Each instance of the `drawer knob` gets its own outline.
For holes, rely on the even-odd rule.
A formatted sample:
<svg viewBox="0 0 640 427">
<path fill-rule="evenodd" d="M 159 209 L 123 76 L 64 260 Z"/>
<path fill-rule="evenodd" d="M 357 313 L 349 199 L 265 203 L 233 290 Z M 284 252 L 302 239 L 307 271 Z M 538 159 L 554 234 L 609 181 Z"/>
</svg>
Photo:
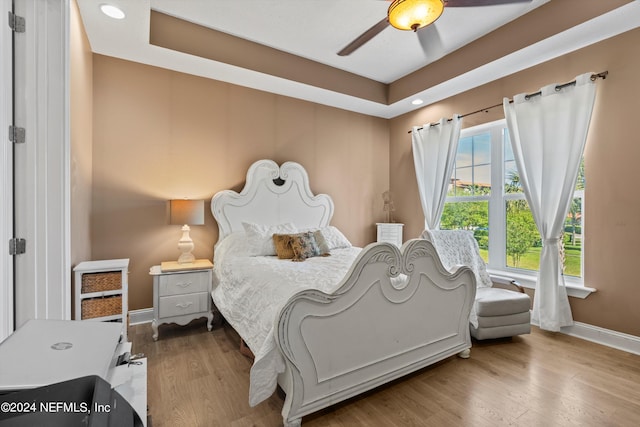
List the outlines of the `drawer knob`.
<svg viewBox="0 0 640 427">
<path fill-rule="evenodd" d="M 182 288 L 185 288 L 193 284 L 191 283 L 193 282 L 180 282 L 176 284 L 178 286 Z"/>
<path fill-rule="evenodd" d="M 177 307 L 184 309 L 188 308 L 189 306 L 193 305 L 193 302 L 188 302 L 186 303 L 177 303 L 176 306 Z"/>
</svg>

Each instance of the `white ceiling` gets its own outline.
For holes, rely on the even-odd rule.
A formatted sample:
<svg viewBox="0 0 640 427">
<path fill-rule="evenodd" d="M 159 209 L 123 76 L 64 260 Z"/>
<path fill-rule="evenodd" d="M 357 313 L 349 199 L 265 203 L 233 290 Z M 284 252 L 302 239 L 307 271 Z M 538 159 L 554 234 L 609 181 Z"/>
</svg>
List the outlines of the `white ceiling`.
<svg viewBox="0 0 640 427">
<path fill-rule="evenodd" d="M 529 3 L 522 3 L 485 7 L 447 8 L 435 26 L 442 42 L 434 44 L 435 55 L 425 55 L 418 38 L 418 34 L 411 31 L 402 31 L 389 27 L 352 54 L 341 58 L 336 53 L 359 35 L 385 17 L 390 2 L 382 0 L 221 0 L 216 1 L 198 0 L 179 1 L 171 0 L 151 0 L 151 7 L 155 10 L 195 23 L 366 77 L 384 83 L 389 83 L 427 64 L 539 6 L 549 0 L 533 0 Z"/>
<path fill-rule="evenodd" d="M 550 0 L 534 0 L 529 3 L 479 7 L 446 8 L 442 16 L 435 24 L 437 31 L 428 30 L 427 54 L 416 33 L 400 31 L 390 27 L 348 57 L 340 57 L 335 53 L 385 16 L 389 2 L 380 0 L 104 0 L 121 8 L 127 16 L 122 20 L 114 20 L 103 15 L 98 8 L 101 3 L 94 0 L 78 0 L 83 21 L 93 52 L 166 68 L 382 117 L 390 118 L 417 108 L 410 103 L 410 97 L 389 106 L 330 91 L 155 46 L 149 44 L 149 18 L 151 9 L 220 31 L 363 76 L 384 83 L 389 83 L 426 65 L 545 3 Z M 480 68 L 417 94 L 428 104 L 633 28 L 640 26 L 640 2 L 635 1 L 600 17 Z"/>
</svg>

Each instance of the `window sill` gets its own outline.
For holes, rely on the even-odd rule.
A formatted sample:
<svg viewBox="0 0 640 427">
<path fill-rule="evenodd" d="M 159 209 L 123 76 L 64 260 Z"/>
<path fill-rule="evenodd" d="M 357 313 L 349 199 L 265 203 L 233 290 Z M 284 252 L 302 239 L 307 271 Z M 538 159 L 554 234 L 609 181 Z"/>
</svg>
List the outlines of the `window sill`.
<svg viewBox="0 0 640 427">
<path fill-rule="evenodd" d="M 537 277 L 538 276 L 519 273 L 507 270 L 501 270 L 487 269 L 490 275 L 493 275 L 502 278 L 506 278 L 515 280 L 524 288 L 535 290 Z M 569 277 L 565 277 L 565 285 L 568 296 L 584 299 L 597 290 L 594 288 L 587 287 L 582 284 L 580 279 Z"/>
</svg>

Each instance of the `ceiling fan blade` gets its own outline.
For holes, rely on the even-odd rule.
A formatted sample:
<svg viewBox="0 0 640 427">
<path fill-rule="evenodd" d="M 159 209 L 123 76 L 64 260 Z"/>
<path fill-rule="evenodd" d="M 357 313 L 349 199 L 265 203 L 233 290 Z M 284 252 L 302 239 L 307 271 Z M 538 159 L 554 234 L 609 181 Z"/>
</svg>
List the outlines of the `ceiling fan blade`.
<svg viewBox="0 0 640 427">
<path fill-rule="evenodd" d="M 380 21 L 367 30 L 359 36 L 337 53 L 340 56 L 346 56 L 350 54 L 359 48 L 370 40 L 378 34 L 383 30 L 388 27 L 389 23 L 386 17 Z"/>
<path fill-rule="evenodd" d="M 416 34 L 426 58 L 433 61 L 441 57 L 443 53 L 443 43 L 437 27 L 435 23 L 434 23 L 417 30 Z"/>
<path fill-rule="evenodd" d="M 519 3 L 527 3 L 533 0 L 445 0 L 445 7 L 462 7 L 485 6 L 500 5 L 504 4 Z"/>
</svg>

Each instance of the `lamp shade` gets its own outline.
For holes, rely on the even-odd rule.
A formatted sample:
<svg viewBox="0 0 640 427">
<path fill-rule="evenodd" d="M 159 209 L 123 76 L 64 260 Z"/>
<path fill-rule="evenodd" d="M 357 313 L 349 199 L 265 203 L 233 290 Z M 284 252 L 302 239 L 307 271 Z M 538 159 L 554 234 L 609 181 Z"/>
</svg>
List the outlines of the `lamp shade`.
<svg viewBox="0 0 640 427">
<path fill-rule="evenodd" d="M 401 30 L 416 30 L 432 23 L 438 19 L 443 12 L 444 8 L 444 4 L 443 0 L 394 0 L 388 10 L 388 21 L 394 27 Z"/>
<path fill-rule="evenodd" d="M 196 200 L 176 199 L 170 201 L 170 223 L 173 225 L 204 225 L 204 200 Z"/>
</svg>

